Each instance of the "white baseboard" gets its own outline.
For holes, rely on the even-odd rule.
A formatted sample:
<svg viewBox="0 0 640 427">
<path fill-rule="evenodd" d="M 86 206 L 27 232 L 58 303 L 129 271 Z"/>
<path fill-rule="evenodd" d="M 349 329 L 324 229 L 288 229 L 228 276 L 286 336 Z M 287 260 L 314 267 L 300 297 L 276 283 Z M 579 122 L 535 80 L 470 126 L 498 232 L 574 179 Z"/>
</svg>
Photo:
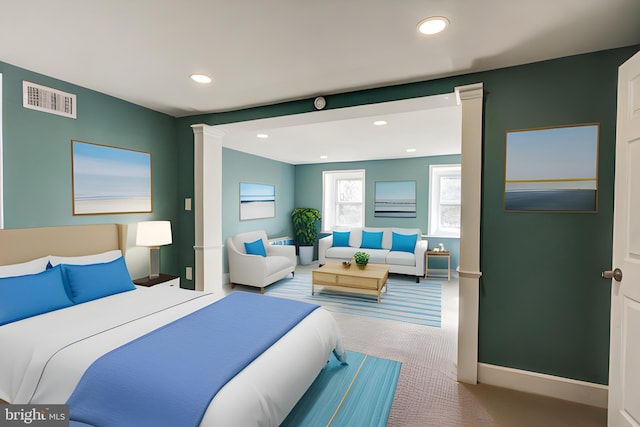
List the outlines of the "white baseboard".
<svg viewBox="0 0 640 427">
<path fill-rule="evenodd" d="M 543 374 L 482 363 L 478 363 L 478 382 L 486 384 L 561 399 L 606 409 L 608 405 L 608 386 Z"/>
</svg>

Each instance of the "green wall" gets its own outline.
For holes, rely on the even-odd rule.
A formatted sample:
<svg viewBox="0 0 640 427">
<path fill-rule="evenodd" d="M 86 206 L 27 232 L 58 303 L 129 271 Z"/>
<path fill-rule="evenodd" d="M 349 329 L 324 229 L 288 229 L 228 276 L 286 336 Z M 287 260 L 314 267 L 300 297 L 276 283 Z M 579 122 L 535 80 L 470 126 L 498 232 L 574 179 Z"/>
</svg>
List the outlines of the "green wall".
<svg viewBox="0 0 640 427">
<path fill-rule="evenodd" d="M 481 279 L 479 325 L 479 361 L 491 364 L 605 384 L 608 377 L 610 287 L 600 279 L 600 271 L 611 266 L 617 67 L 639 49 L 635 46 L 480 73 L 327 96 L 327 109 L 360 105 L 453 92 L 454 87 L 483 81 L 485 94 L 483 126 L 483 158 L 481 236 Z M 163 270 L 176 273 L 193 264 L 193 211 L 183 211 L 183 198 L 193 196 L 193 135 L 190 125 L 195 123 L 218 124 L 314 111 L 311 98 L 251 109 L 175 119 L 96 92 L 0 63 L 3 80 L 4 174 L 5 226 L 9 228 L 90 223 L 119 222 L 130 223 L 150 219 L 172 219 L 175 244 L 163 249 Z M 509 130 L 593 122 L 600 122 L 599 169 L 599 211 L 594 214 L 560 213 L 506 213 L 502 211 L 505 131 Z M 71 212 L 70 140 L 74 139 L 153 152 L 153 214 L 84 216 L 74 217 Z M 78 120 L 74 120 L 22 108 L 21 89 L 22 79 L 78 94 Z M 299 180 L 297 168 L 255 159 L 264 169 L 252 179 L 264 182 L 279 175 Z M 276 235 L 287 227 L 277 222 L 263 225 Z M 239 167 L 226 150 L 224 168 Z M 312 203 L 296 194 L 292 206 Z M 225 187 L 225 197 L 232 197 L 236 183 Z M 277 170 L 270 178 L 266 169 L 273 167 Z M 238 221 L 226 227 L 246 227 Z M 230 228 L 224 230 L 225 236 L 235 232 Z"/>
<path fill-rule="evenodd" d="M 3 76 L 3 163 L 5 228 L 18 228 L 96 223 L 132 223 L 152 219 L 166 219 L 174 221 L 176 213 L 177 171 L 176 122 L 173 118 L 109 96 L 0 62 L 0 72 Z M 149 214 L 131 214 L 72 216 L 71 159 L 71 139 L 144 151 L 152 153 L 152 192 L 153 212 Z M 22 80 L 50 87 L 77 95 L 77 120 L 29 109 L 22 107 Z M 162 270 L 169 273 L 177 273 L 176 254 L 177 248 L 173 245 L 162 248 Z M 180 235 L 174 229 L 174 240 Z"/>
<path fill-rule="evenodd" d="M 452 92 L 456 86 L 482 82 L 484 87 L 482 207 L 481 226 L 481 278 L 479 324 L 479 361 L 486 363 L 604 384 L 608 382 L 608 361 L 610 288 L 600 277 L 600 271 L 611 265 L 612 225 L 617 67 L 638 50 L 638 46 L 441 79 L 326 96 L 328 109 L 404 99 Z M 600 122 L 599 171 L 599 212 L 594 214 L 560 213 L 506 213 L 502 211 L 505 131 L 509 130 L 574 124 Z M 219 124 L 314 111 L 311 99 L 224 113 L 195 116 L 178 120 L 178 139 L 181 163 L 179 174 L 179 193 L 193 193 L 193 136 L 189 125 L 194 123 Z M 192 229 L 192 220 L 185 215 L 180 224 Z M 192 259 L 192 250 L 186 242 L 182 249 Z M 312 204 L 301 196 L 296 204 Z"/>
</svg>

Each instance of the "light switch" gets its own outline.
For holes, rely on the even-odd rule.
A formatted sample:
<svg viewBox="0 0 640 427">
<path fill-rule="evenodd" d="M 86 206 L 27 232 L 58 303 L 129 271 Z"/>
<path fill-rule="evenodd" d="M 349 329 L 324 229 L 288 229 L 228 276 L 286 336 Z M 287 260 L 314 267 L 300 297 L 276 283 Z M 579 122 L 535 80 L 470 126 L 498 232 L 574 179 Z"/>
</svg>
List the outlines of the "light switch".
<svg viewBox="0 0 640 427">
<path fill-rule="evenodd" d="M 185 198 L 185 205 L 184 209 L 187 211 L 191 211 L 192 199 L 190 198 Z"/>
<path fill-rule="evenodd" d="M 186 280 L 192 280 L 192 267 L 186 267 L 185 272 L 185 276 Z"/>
</svg>

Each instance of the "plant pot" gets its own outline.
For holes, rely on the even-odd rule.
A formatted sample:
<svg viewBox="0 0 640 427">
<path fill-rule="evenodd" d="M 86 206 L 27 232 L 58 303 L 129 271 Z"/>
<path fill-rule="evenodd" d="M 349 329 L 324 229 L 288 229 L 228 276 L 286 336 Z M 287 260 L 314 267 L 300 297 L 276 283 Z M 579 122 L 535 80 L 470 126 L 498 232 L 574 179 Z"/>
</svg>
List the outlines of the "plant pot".
<svg viewBox="0 0 640 427">
<path fill-rule="evenodd" d="M 368 264 L 362 264 L 356 263 L 356 264 L 359 269 L 365 269 L 367 265 Z"/>
<path fill-rule="evenodd" d="M 302 265 L 307 265 L 313 263 L 314 246 L 299 246 L 299 263 Z"/>
</svg>

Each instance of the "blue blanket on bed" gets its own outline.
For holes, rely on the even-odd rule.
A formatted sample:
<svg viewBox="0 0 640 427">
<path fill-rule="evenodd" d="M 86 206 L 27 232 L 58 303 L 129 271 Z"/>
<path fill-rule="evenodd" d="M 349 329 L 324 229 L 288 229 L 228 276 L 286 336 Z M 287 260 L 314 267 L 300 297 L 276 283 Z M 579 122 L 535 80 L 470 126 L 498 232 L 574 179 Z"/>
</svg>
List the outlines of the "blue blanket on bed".
<svg viewBox="0 0 640 427">
<path fill-rule="evenodd" d="M 240 371 L 319 306 L 296 301 L 240 292 L 236 292 L 206 307 L 120 347 L 97 359 L 84 374 L 69 400 L 71 425 L 83 425 L 127 427 L 162 426 L 181 427 L 198 426 L 210 402 L 218 391 Z"/>
</svg>

